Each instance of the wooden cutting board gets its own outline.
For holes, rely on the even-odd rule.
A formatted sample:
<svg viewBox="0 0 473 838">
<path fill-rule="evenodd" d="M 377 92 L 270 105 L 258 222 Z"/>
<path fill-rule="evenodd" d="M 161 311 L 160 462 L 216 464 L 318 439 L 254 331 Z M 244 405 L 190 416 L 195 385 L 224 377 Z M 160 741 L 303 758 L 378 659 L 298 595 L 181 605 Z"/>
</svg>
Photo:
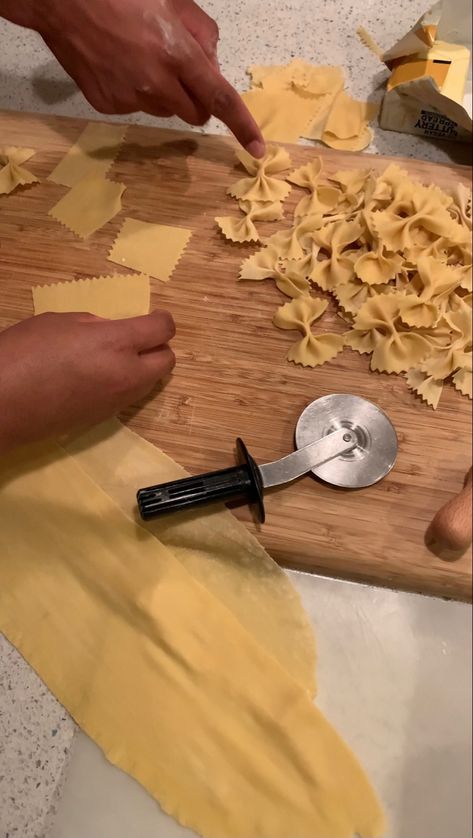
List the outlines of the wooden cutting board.
<svg viewBox="0 0 473 838">
<path fill-rule="evenodd" d="M 179 363 L 171 381 L 137 410 L 128 410 L 125 418 L 133 429 L 156 444 L 193 473 L 232 465 L 235 438 L 240 434 L 258 462 L 273 459 L 292 451 L 294 426 L 303 408 L 315 398 L 332 393 L 353 393 L 371 400 L 389 414 L 401 442 L 395 470 L 380 484 L 357 492 L 338 491 L 308 476 L 266 497 L 267 521 L 263 528 L 256 527 L 247 508 L 236 510 L 276 560 L 286 566 L 419 592 L 471 599 L 471 551 L 455 562 L 442 561 L 424 546 L 425 530 L 438 508 L 459 491 L 471 460 L 471 403 L 448 386 L 436 413 L 425 406 L 409 391 L 403 377 L 368 372 L 369 359 L 349 350 L 319 369 L 304 369 L 285 362 L 285 354 L 296 335 L 274 329 L 271 321 L 275 308 L 285 300 L 271 282 L 237 282 L 239 264 L 256 247 L 226 243 L 216 228 L 213 216 L 238 214 L 235 202 L 226 196 L 226 187 L 240 176 L 233 157 L 234 140 L 226 138 L 132 126 L 110 176 L 126 184 L 122 213 L 84 243 L 46 214 L 67 189 L 46 181 L 0 196 L 0 329 L 32 314 L 31 286 L 114 272 L 119 269 L 105 258 L 125 216 L 191 228 L 193 237 L 169 284 L 152 281 L 152 305 L 172 309 L 178 328 L 174 346 Z M 0 145 L 21 145 L 37 149 L 27 168 L 43 179 L 49 174 L 85 126 L 85 121 L 0 111 Z M 389 159 L 292 145 L 288 149 L 295 167 L 321 154 L 327 173 L 352 167 L 383 169 Z M 438 165 L 396 158 L 415 178 L 446 187 L 457 180 L 469 184 L 472 171 L 465 167 Z M 325 316 L 324 329 L 344 330 L 334 310 Z M 285 206 L 289 217 L 302 192 L 294 188 Z M 276 227 L 267 223 L 261 232 L 270 234 Z"/>
</svg>

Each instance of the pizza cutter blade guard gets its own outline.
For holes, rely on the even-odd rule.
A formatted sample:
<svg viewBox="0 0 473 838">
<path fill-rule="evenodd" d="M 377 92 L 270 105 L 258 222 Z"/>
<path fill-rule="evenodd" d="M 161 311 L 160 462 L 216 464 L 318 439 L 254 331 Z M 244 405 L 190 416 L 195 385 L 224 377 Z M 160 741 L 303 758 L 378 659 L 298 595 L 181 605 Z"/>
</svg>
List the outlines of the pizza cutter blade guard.
<svg viewBox="0 0 473 838">
<path fill-rule="evenodd" d="M 387 475 L 393 467 L 397 456 L 398 442 L 394 427 L 385 413 L 369 401 L 353 395 L 334 394 L 317 399 L 307 406 L 298 420 L 295 433 L 296 451 L 274 462 L 258 465 L 251 456 L 242 440 L 237 439 L 238 466 L 140 489 L 136 495 L 140 516 L 146 520 L 165 514 L 215 502 L 246 498 L 248 502 L 256 504 L 261 522 L 265 519 L 263 496 L 265 489 L 290 482 L 310 471 L 317 477 L 334 486 L 349 489 L 356 489 L 372 485 Z"/>
</svg>

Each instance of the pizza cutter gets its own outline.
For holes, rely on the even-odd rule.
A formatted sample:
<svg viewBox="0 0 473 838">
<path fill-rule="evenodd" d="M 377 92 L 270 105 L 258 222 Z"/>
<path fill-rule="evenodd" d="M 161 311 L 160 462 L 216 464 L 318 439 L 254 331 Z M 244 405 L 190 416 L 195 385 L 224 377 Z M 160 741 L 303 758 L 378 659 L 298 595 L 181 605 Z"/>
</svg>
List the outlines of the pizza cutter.
<svg viewBox="0 0 473 838">
<path fill-rule="evenodd" d="M 369 486 L 379 481 L 392 470 L 397 456 L 398 442 L 394 427 L 385 413 L 371 402 L 353 395 L 333 394 L 315 400 L 306 407 L 298 420 L 295 432 L 296 451 L 278 460 L 260 465 L 255 462 L 241 439 L 237 439 L 238 466 L 140 489 L 136 495 L 140 516 L 145 520 L 175 511 L 216 502 L 245 498 L 256 505 L 262 523 L 265 519 L 263 495 L 265 489 L 290 482 L 311 471 L 315 476 L 336 487 L 355 489 Z"/>
</svg>

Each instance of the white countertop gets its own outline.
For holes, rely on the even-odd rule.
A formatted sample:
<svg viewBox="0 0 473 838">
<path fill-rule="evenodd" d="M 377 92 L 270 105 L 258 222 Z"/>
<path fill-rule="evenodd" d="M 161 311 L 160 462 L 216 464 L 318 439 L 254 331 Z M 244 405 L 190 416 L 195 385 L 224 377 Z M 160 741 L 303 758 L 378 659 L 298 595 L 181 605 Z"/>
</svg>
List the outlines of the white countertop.
<svg viewBox="0 0 473 838">
<path fill-rule="evenodd" d="M 471 833 L 471 609 L 464 605 L 291 573 L 316 630 L 319 651 L 318 680 L 320 687 L 318 703 L 363 761 L 388 810 L 391 838 L 467 838 Z M 7 641 L 0 637 L 0 838 L 183 838 L 190 833 L 171 824 L 156 804 L 136 783 L 108 764 L 93 744 L 76 730 L 72 721 Z M 240 90 L 248 86 L 244 68 L 253 63 L 283 63 L 296 55 L 318 63 L 340 63 L 345 67 L 349 92 L 360 98 L 381 91 L 386 72 L 355 36 L 356 27 L 363 23 L 384 48 L 391 46 L 427 7 L 427 0 L 403 0 L 394 7 L 386 0 L 318 0 L 265 0 L 205 0 L 201 5 L 218 20 L 221 34 L 220 58 L 223 72 Z M 0 108 L 97 117 L 36 35 L 0 21 Z M 442 162 L 454 159 L 465 163 L 468 148 L 377 130 L 371 150 L 382 154 L 412 156 Z M 134 115 L 128 119 L 153 125 L 164 122 L 151 117 Z M 177 118 L 162 124 L 183 127 Z M 219 124 L 212 122 L 208 130 L 219 130 Z"/>
</svg>

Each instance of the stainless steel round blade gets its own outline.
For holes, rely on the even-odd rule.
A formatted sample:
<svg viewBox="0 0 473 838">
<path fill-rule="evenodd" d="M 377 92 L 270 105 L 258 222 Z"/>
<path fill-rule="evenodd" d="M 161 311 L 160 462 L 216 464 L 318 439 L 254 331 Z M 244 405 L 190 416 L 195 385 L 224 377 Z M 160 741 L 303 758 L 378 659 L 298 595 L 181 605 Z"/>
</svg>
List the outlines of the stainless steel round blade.
<svg viewBox="0 0 473 838">
<path fill-rule="evenodd" d="M 369 401 L 353 395 L 333 394 L 318 399 L 308 405 L 301 415 L 296 426 L 295 436 L 296 448 L 301 448 L 319 438 L 342 428 L 353 430 L 357 438 L 357 447 L 312 470 L 317 477 L 337 487 L 356 489 L 372 485 L 380 480 L 390 472 L 394 465 L 398 449 L 398 441 L 394 427 L 385 413 Z"/>
</svg>

